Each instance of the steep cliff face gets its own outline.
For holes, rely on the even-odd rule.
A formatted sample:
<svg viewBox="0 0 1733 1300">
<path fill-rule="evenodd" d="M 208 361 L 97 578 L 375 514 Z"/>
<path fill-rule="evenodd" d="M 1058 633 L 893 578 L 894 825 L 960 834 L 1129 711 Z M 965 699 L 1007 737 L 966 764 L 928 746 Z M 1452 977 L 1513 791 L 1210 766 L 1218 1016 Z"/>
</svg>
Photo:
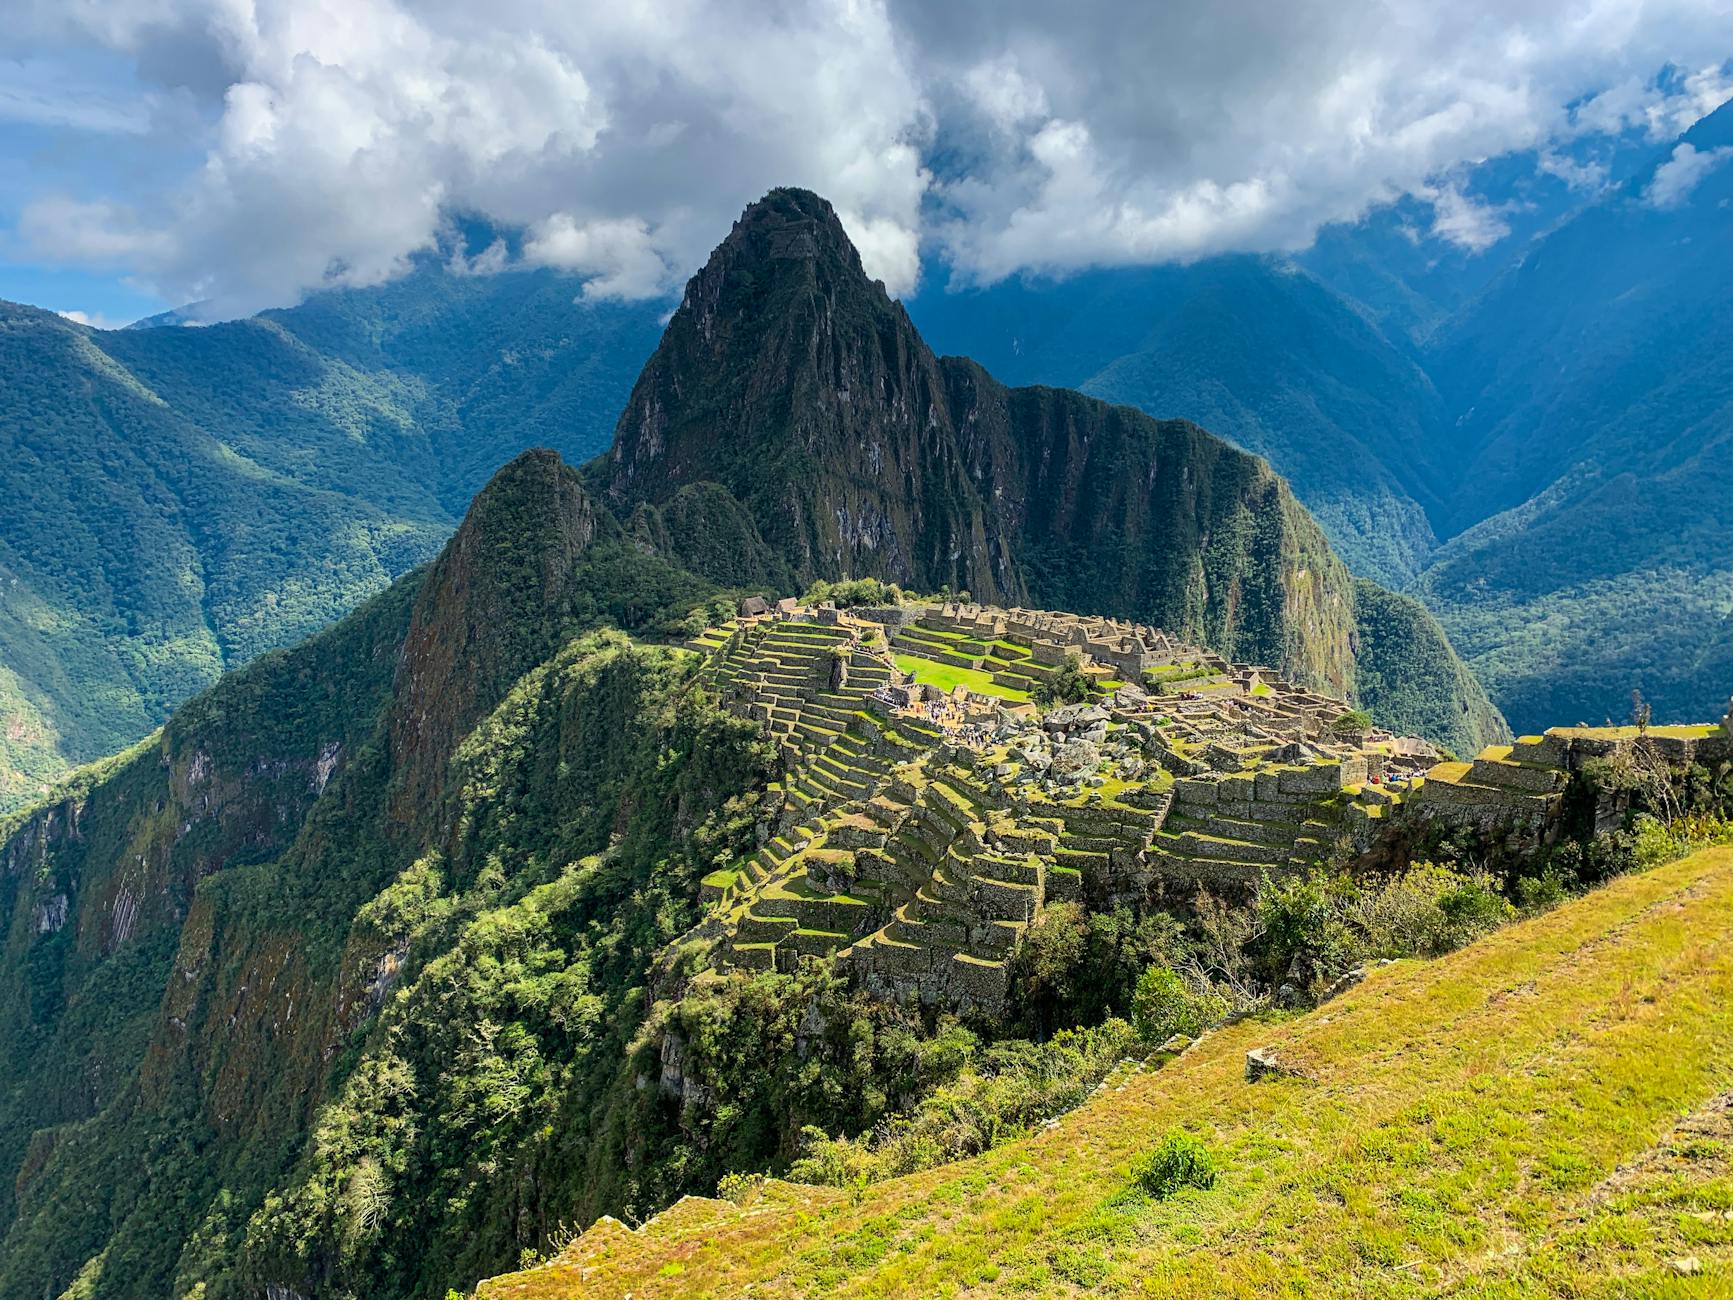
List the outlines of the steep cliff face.
<svg viewBox="0 0 1733 1300">
<path fill-rule="evenodd" d="M 595 539 L 601 519 L 574 472 L 550 449 L 528 450 L 498 471 L 431 568 L 412 615 L 397 672 L 390 728 L 392 749 L 399 771 L 394 800 L 395 815 L 406 820 L 425 810 L 455 745 L 516 679 L 550 653 L 570 615 L 568 588 L 578 570 L 578 557 Z"/>
<path fill-rule="evenodd" d="M 795 580 L 871 575 L 930 590 L 946 587 L 1005 604 L 1028 603 L 1136 617 L 1345 694 L 1353 691 L 1354 600 L 1349 576 L 1309 517 L 1265 463 L 1182 421 L 1161 421 L 1063 389 L 1007 389 L 971 361 L 933 356 L 899 305 L 866 276 L 829 203 L 803 190 L 777 190 L 749 209 L 694 280 L 619 422 L 613 451 L 586 471 L 597 490 L 619 505 L 662 505 L 697 483 L 715 483 L 743 504 L 768 548 L 790 563 Z"/>
<path fill-rule="evenodd" d="M 996 458 L 1007 470 L 993 484 L 993 497 L 1016 525 L 1015 570 L 1035 605 L 1136 618 L 1198 640 L 1238 659 L 1279 665 L 1305 680 L 1345 695 L 1354 691 L 1352 581 L 1317 527 L 1268 465 L 1185 421 L 1156 421 L 1133 408 L 1113 406 L 1071 391 L 1039 387 L 1006 389 L 970 361 L 946 358 L 949 392 L 961 425 L 982 442 L 1004 449 Z"/>
</svg>

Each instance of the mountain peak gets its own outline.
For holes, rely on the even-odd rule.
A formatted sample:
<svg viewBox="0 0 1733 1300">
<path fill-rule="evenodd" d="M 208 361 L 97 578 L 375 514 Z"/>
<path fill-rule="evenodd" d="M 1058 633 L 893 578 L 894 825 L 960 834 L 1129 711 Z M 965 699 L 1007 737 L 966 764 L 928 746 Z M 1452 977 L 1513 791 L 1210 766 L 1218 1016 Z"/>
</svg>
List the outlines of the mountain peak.
<svg viewBox="0 0 1733 1300">
<path fill-rule="evenodd" d="M 900 306 L 869 278 L 832 205 L 811 191 L 781 187 L 750 206 L 687 286 L 682 301 L 621 414 L 611 455 L 592 469 L 592 483 L 617 504 L 660 503 L 688 482 L 720 482 L 768 522 L 767 539 L 789 541 L 803 573 L 838 567 L 815 554 L 809 518 L 793 519 L 768 467 L 802 465 L 796 480 L 834 470 L 878 444 L 881 465 L 893 460 L 886 441 L 909 442 L 944 414 L 937 399 L 943 385 L 934 359 Z M 898 430 L 884 428 L 887 407 L 895 411 Z M 894 565 L 907 557 L 878 555 Z M 767 485 L 778 500 L 761 500 Z"/>
<path fill-rule="evenodd" d="M 778 187 L 747 207 L 712 259 L 745 257 L 768 262 L 836 261 L 864 276 L 858 253 L 830 202 L 809 190 L 792 187 Z"/>
<path fill-rule="evenodd" d="M 516 678 L 550 652 L 564 627 L 565 597 L 579 556 L 595 537 L 601 521 L 577 474 L 551 449 L 527 449 L 501 469 L 475 499 L 459 528 L 430 568 L 412 613 L 398 668 L 398 705 L 392 724 L 394 748 L 402 768 L 398 797 L 399 815 L 407 819 L 411 809 L 427 806 L 456 744 Z"/>
</svg>

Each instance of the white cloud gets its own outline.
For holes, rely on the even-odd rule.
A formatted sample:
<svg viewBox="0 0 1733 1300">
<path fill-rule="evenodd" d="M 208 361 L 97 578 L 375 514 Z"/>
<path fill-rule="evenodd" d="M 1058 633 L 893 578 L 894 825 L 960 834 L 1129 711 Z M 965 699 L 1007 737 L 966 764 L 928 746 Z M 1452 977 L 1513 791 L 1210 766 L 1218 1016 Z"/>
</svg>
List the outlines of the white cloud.
<svg viewBox="0 0 1733 1300">
<path fill-rule="evenodd" d="M 126 269 L 171 301 L 205 300 L 214 315 L 251 311 L 326 285 L 376 283 L 437 246 L 453 211 L 529 231 L 528 256 L 583 276 L 590 297 L 660 294 L 695 268 L 745 204 L 779 183 L 810 186 L 833 200 L 871 272 L 900 294 L 915 286 L 923 246 L 942 252 L 964 278 L 1304 247 L 1320 226 L 1410 193 L 1433 203 L 1435 235 L 1480 248 L 1504 223 L 1450 181 L 1475 162 L 1521 148 L 1541 151 L 1543 168 L 1575 185 L 1599 181 L 1551 146 L 1599 130 L 1636 128 L 1668 137 L 1733 94 L 1727 0 L 1468 0 L 1446 7 L 1429 0 L 1221 0 L 1209 7 L 1031 0 L 688 0 L 577 6 L 544 0 L 157 0 L 20 0 L 0 53 L 32 67 L 127 59 L 150 112 L 136 146 L 141 162 L 82 188 L 54 172 L 14 184 L 21 234 L 40 256 Z M 0 116 L 87 118 L 82 130 L 119 130 L 128 107 L 47 98 L 40 75 L 29 90 L 0 94 Z M 504 251 L 458 261 L 476 274 L 501 266 Z"/>
<path fill-rule="evenodd" d="M 447 270 L 455 275 L 485 275 L 497 273 L 507 268 L 510 258 L 508 246 L 503 239 L 496 238 L 484 249 L 473 256 L 466 256 L 462 247 L 454 247 L 446 262 Z"/>
<path fill-rule="evenodd" d="M 1434 215 L 1431 234 L 1469 252 L 1481 252 L 1495 244 L 1511 232 L 1498 207 L 1478 202 L 1464 193 L 1455 183 L 1437 187 L 1426 187 L 1417 191 L 1418 196 L 1427 199 L 1432 204 Z"/>
<path fill-rule="evenodd" d="M 1661 209 L 1677 208 L 1683 205 L 1697 186 L 1708 173 L 1733 157 L 1733 146 L 1700 151 L 1688 142 L 1681 142 L 1674 150 L 1670 158 L 1658 165 L 1644 194 L 1644 200 L 1650 206 Z"/>
<path fill-rule="evenodd" d="M 1656 141 L 1673 138 L 1733 97 L 1733 67 L 1718 62 L 1661 84 L 1647 75 L 1628 75 L 1614 80 L 1576 105 L 1570 113 L 1566 132 L 1579 135 L 1639 129 Z"/>
<path fill-rule="evenodd" d="M 1636 115 L 1643 124 L 1687 124 L 1725 98 L 1726 65 L 1703 63 L 1733 53 L 1727 0 L 1657 0 L 1640 7 L 1606 1 L 1466 0 L 1447 6 L 1420 0 L 1302 0 L 1276 7 L 1254 0 L 1224 0 L 1209 6 L 1125 6 L 1087 0 L 1056 8 L 1040 0 L 960 0 L 935 8 L 910 0 L 897 11 L 915 30 L 909 42 L 964 90 L 941 104 L 941 134 L 968 162 L 961 176 L 945 176 L 937 186 L 948 210 L 937 235 L 965 279 L 991 280 L 1025 267 L 1059 273 L 1089 264 L 1196 258 L 1224 252 L 1303 249 L 1323 223 L 1356 219 L 1374 206 L 1411 194 L 1433 203 L 1433 235 L 1471 249 L 1485 248 L 1509 229 L 1501 212 L 1474 201 L 1452 179 L 1482 160 L 1519 150 L 1540 150 L 1587 130 L 1572 113 L 1613 85 L 1650 91 L 1596 106 L 1606 116 Z M 1669 64 L 1703 69 L 1654 89 L 1655 72 Z M 971 112 L 978 124 L 968 148 L 953 146 Z"/>
<path fill-rule="evenodd" d="M 429 0 L 413 6 L 382 0 L 122 0 L 84 7 L 37 0 L 8 40 L 123 53 L 203 105 L 202 155 L 193 166 L 98 197 L 54 190 L 25 198 L 19 232 L 40 257 L 130 269 L 170 301 L 199 301 L 210 315 L 243 314 L 328 285 L 366 285 L 400 273 L 416 253 L 436 248 L 449 213 L 460 210 L 531 231 L 536 259 L 573 268 L 592 297 L 658 294 L 696 267 L 744 205 L 780 183 L 811 185 L 835 201 L 861 242 L 868 269 L 904 293 L 915 284 L 920 205 L 928 183 L 915 139 L 922 115 L 921 93 L 899 57 L 887 14 L 871 0 L 808 0 L 767 7 L 756 0 L 574 7 L 543 0 Z"/>
<path fill-rule="evenodd" d="M 1032 120 L 1047 118 L 1049 110 L 1048 100 L 1042 87 L 1021 71 L 1014 60 L 1005 55 L 975 65 L 969 69 L 964 78 L 965 90 L 975 105 L 999 130 L 1010 131 Z"/>
<path fill-rule="evenodd" d="M 526 261 L 576 272 L 585 277 L 584 296 L 594 298 L 642 298 L 654 296 L 670 288 L 669 268 L 656 249 L 656 243 L 648 226 L 639 219 L 604 219 L 581 223 L 569 213 L 558 213 L 535 227 L 525 247 Z"/>
<path fill-rule="evenodd" d="M 1606 184 L 1609 173 L 1606 164 L 1594 161 L 1580 162 L 1554 150 L 1543 150 L 1537 161 L 1537 169 L 1541 174 L 1550 175 L 1564 182 L 1570 189 L 1590 191 L 1600 189 Z"/>
<path fill-rule="evenodd" d="M 89 313 L 81 310 L 73 309 L 58 311 L 58 315 L 75 323 L 96 329 L 107 330 L 122 328 L 127 322 L 114 320 L 100 313 Z"/>
</svg>

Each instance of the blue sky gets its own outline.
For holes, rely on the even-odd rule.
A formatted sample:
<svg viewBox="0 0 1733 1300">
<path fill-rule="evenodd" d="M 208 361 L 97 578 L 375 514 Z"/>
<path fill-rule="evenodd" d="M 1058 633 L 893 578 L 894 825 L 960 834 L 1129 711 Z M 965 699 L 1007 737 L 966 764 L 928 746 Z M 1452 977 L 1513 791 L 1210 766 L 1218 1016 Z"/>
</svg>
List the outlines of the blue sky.
<svg viewBox="0 0 1733 1300">
<path fill-rule="evenodd" d="M 1512 165 L 1556 189 L 1586 194 L 1605 181 L 1606 141 L 1657 148 L 1733 93 L 1733 0 L 1458 0 L 1450 5 L 1412 0 L 1222 0 L 1207 7 L 957 0 L 940 7 L 911 0 L 715 0 L 600 9 L 545 0 L 258 0 L 239 6 L 220 0 L 15 0 L 0 39 L 0 295 L 114 324 L 196 300 L 213 319 L 286 303 L 325 285 L 374 283 L 449 245 L 453 212 L 476 214 L 523 239 L 454 264 L 471 273 L 522 261 L 572 270 L 592 297 L 663 295 L 685 278 L 743 205 L 778 183 L 806 184 L 833 199 L 871 271 L 903 294 L 936 268 L 954 283 L 988 283 L 1010 275 L 1304 248 L 1323 225 L 1399 208 L 1414 237 L 1477 253 L 1527 224 Z"/>
<path fill-rule="evenodd" d="M 162 309 L 162 301 L 155 293 L 110 271 L 56 263 L 33 257 L 30 249 L 19 247 L 15 234 L 20 211 L 31 195 L 49 187 L 100 190 L 103 177 L 112 173 L 121 162 L 110 153 L 108 133 L 13 120 L 0 122 L 0 176 L 17 178 L 0 186 L 0 231 L 11 237 L 0 240 L 0 298 L 63 310 L 82 310 L 107 320 L 124 322 Z"/>
</svg>

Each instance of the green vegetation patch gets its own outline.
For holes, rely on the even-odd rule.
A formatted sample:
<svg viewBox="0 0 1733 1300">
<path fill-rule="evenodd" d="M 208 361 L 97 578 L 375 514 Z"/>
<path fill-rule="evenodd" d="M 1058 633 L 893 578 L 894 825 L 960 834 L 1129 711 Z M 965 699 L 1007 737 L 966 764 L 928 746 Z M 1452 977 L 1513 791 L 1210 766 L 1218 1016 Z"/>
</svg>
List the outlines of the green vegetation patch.
<svg viewBox="0 0 1733 1300">
<path fill-rule="evenodd" d="M 913 675 L 916 681 L 948 693 L 960 685 L 979 695 L 1001 698 L 1013 702 L 1028 702 L 1032 696 L 1027 692 L 995 683 L 988 673 L 955 665 L 942 664 L 905 653 L 899 653 L 894 657 L 897 666 L 902 672 Z"/>
<path fill-rule="evenodd" d="M 1154 1151 L 1133 1169 L 1132 1184 L 1137 1190 L 1155 1200 L 1166 1200 L 1186 1189 L 1208 1190 L 1215 1185 L 1219 1172 L 1217 1160 L 1198 1138 L 1183 1131 L 1167 1133 Z"/>
</svg>

